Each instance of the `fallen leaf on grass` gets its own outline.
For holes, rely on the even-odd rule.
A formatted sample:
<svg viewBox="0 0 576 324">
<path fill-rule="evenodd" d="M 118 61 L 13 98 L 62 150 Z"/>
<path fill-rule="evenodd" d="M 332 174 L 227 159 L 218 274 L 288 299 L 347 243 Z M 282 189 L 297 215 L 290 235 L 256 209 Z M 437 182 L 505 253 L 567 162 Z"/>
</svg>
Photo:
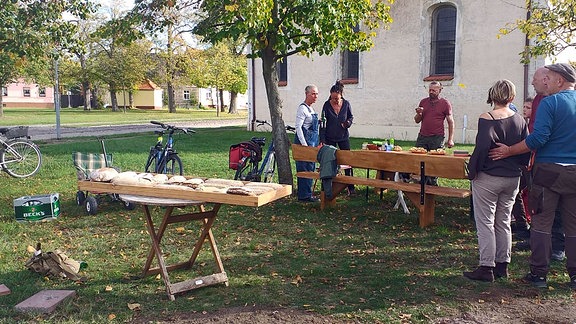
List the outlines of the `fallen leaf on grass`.
<svg viewBox="0 0 576 324">
<path fill-rule="evenodd" d="M 400 314 L 400 319 L 409 319 L 407 320 L 411 319 L 412 314 Z"/>
<path fill-rule="evenodd" d="M 297 286 L 299 286 L 299 284 L 303 282 L 302 278 L 298 275 L 291 281 L 291 284 L 293 284 Z"/>
<path fill-rule="evenodd" d="M 114 320 L 116 317 L 116 315 L 114 314 L 109 314 L 108 316 L 108 320 Z"/>
<path fill-rule="evenodd" d="M 128 303 L 127 305 L 129 309 L 134 311 L 135 310 L 139 311 L 140 309 L 141 311 L 141 305 L 137 303 Z"/>
<path fill-rule="evenodd" d="M 176 231 L 180 233 L 180 232 L 184 232 L 185 230 L 185 228 L 183 227 L 178 227 L 177 226 Z"/>
<path fill-rule="evenodd" d="M 113 290 L 112 286 L 108 285 L 105 287 L 105 291 L 112 291 Z"/>
</svg>

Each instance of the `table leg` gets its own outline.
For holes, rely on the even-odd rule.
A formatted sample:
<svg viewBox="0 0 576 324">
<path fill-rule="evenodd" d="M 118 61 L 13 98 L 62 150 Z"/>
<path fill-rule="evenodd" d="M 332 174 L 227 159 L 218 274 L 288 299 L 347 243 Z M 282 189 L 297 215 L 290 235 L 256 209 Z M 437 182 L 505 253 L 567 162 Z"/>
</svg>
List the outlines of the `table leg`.
<svg viewBox="0 0 576 324">
<path fill-rule="evenodd" d="M 407 206 L 405 201 L 403 192 L 400 190 L 397 191 L 398 196 L 397 200 L 393 208 L 396 209 L 401 205 L 403 208 L 405 214 L 410 214 L 410 212 Z M 400 176 L 399 172 L 395 172 L 394 181 L 398 182 L 402 182 L 403 181 L 400 177 Z"/>
<path fill-rule="evenodd" d="M 173 215 L 174 206 L 167 206 L 160 226 L 156 231 L 148 205 L 144 205 L 144 209 L 146 216 L 148 231 L 152 240 L 152 247 L 149 252 L 143 272 L 143 276 L 160 273 L 166 286 L 166 290 L 170 300 L 174 300 L 176 293 L 182 292 L 214 284 L 223 283 L 228 287 L 228 281 L 211 228 L 213 225 L 221 204 L 215 204 L 211 210 L 206 211 L 203 204 L 199 204 L 200 211 L 197 212 Z M 194 246 L 192 255 L 188 261 L 171 265 L 166 265 L 161 250 L 160 243 L 168 224 L 187 222 L 194 220 L 201 221 L 203 225 L 201 233 Z M 175 283 L 170 283 L 169 276 L 169 271 L 177 269 L 192 267 L 205 241 L 208 241 L 216 264 L 217 272 L 211 275 L 199 277 Z M 156 268 L 150 268 L 155 256 L 158 260 L 160 265 Z"/>
<path fill-rule="evenodd" d="M 164 233 L 168 224 L 168 220 L 173 211 L 174 207 L 167 207 L 163 218 L 159 228 L 157 232 L 155 232 L 152 221 L 148 206 L 145 205 L 145 212 L 147 215 L 148 231 L 152 230 L 155 234 L 156 239 L 159 245 L 161 241 Z M 153 247 L 150 250 L 144 267 L 142 277 L 146 276 L 147 273 L 151 266 L 154 257 L 155 251 Z M 148 217 L 150 217 L 150 221 L 148 224 Z"/>
<path fill-rule="evenodd" d="M 168 274 L 162 253 L 159 243 L 163 232 L 158 231 L 158 235 L 155 231 L 153 222 L 148 205 L 143 205 L 144 210 L 147 222 L 147 228 L 152 241 L 152 247 L 157 258 L 160 270 L 160 273 L 166 287 L 166 291 L 170 300 L 173 301 L 175 300 L 174 294 L 171 291 L 171 286 Z M 166 221 L 173 211 L 174 207 L 167 207 L 163 220 L 163 224 Z M 145 275 L 150 265 L 154 256 L 153 254 L 151 259 L 149 254 L 145 268 L 144 273 Z"/>
<path fill-rule="evenodd" d="M 205 218 L 201 221 L 203 221 L 203 227 L 201 235 L 197 241 L 194 248 L 193 253 L 189 261 L 190 265 L 193 265 L 198 255 L 203 244 L 207 237 L 211 248 L 212 253 L 214 257 L 218 271 L 222 273 L 225 272 L 223 266 L 217 247 L 214 236 L 211 230 L 216 215 L 221 205 L 215 205 L 212 211 L 214 217 Z M 204 211 L 203 205 L 201 209 L 203 213 Z M 228 282 L 225 284 L 228 285 Z"/>
</svg>

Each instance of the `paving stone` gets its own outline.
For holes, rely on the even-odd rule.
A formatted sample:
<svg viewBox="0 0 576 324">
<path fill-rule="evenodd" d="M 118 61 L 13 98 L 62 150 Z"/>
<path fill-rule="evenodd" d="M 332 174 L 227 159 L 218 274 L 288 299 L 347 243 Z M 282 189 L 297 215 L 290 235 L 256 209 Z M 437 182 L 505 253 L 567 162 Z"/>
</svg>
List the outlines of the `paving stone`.
<svg viewBox="0 0 576 324">
<path fill-rule="evenodd" d="M 75 296 L 76 292 L 73 290 L 44 290 L 39 292 L 18 304 L 14 307 L 17 311 L 26 312 L 33 312 L 50 313 L 55 310 L 58 305 L 59 305 L 67 299 Z"/>
<path fill-rule="evenodd" d="M 5 295 L 7 295 L 11 293 L 10 289 L 6 286 L 6 285 L 2 284 L 0 286 L 0 296 Z"/>
</svg>

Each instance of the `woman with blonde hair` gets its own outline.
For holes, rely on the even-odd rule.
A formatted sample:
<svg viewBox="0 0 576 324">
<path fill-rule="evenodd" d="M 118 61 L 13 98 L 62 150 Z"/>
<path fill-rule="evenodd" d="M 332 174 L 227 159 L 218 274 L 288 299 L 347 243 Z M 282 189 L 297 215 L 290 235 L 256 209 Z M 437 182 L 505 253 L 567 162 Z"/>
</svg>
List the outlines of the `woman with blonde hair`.
<svg viewBox="0 0 576 324">
<path fill-rule="evenodd" d="M 481 114 L 478 123 L 478 129 L 475 148 L 469 163 L 469 178 L 472 182 L 473 207 L 478 239 L 479 252 L 480 256 L 479 267 L 473 271 L 463 273 L 468 279 L 492 282 L 496 278 L 508 278 L 507 268 L 511 258 L 512 235 L 510 226 L 512 209 L 518 189 L 522 169 L 528 162 L 530 153 L 514 156 L 500 160 L 493 160 L 489 158 L 488 153 L 491 148 L 497 147 L 496 143 L 502 143 L 510 145 L 520 142 L 528 135 L 528 128 L 522 115 L 514 112 L 509 107 L 515 96 L 515 87 L 513 83 L 507 80 L 499 80 L 489 89 L 487 103 L 494 106 L 493 110 Z"/>
</svg>

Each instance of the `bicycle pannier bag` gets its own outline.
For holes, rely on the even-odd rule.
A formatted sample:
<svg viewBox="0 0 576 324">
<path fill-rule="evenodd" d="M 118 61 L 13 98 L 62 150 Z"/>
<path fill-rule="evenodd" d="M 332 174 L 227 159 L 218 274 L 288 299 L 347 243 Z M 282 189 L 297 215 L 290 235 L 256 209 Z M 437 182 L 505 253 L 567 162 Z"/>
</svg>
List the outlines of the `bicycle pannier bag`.
<svg viewBox="0 0 576 324">
<path fill-rule="evenodd" d="M 257 143 L 250 141 L 240 143 L 236 144 L 230 146 L 229 157 L 229 168 L 235 170 L 238 168 L 238 164 L 243 157 L 250 157 L 255 162 L 261 161 L 262 157 L 262 149 Z"/>
</svg>

